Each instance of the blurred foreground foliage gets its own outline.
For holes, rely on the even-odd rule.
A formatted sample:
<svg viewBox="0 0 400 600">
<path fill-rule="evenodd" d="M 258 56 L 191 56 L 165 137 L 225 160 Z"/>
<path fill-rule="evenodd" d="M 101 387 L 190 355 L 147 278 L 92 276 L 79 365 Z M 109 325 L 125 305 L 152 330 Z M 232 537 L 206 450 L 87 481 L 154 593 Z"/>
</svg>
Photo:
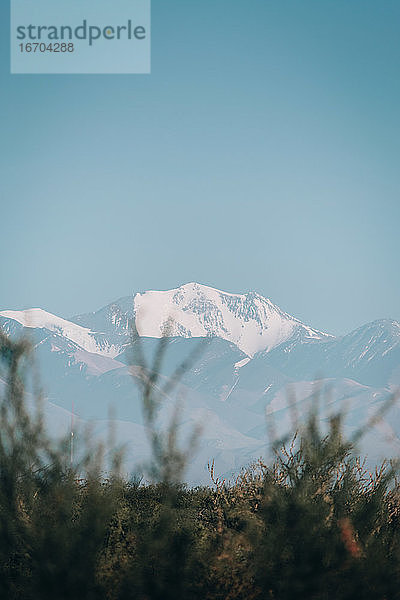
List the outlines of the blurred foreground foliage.
<svg viewBox="0 0 400 600">
<path fill-rule="evenodd" d="M 144 387 L 144 412 L 152 443 L 154 484 L 119 477 L 117 458 L 113 474 L 103 477 L 101 448 L 90 448 L 77 465 L 71 466 L 68 441 L 55 445 L 48 438 L 39 413 L 26 408 L 24 379 L 29 365 L 29 346 L 24 342 L 12 342 L 0 332 L 1 376 L 8 381 L 2 392 L 0 415 L 0 598 L 10 600 L 92 600 L 267 599 L 400 599 L 400 491 L 394 466 L 390 462 L 370 474 L 352 454 L 352 446 L 342 439 L 340 415 L 331 419 L 327 433 L 322 434 L 314 414 L 289 445 L 275 448 L 275 460 L 270 464 L 259 463 L 247 469 L 232 483 L 220 479 L 210 465 L 210 487 L 188 488 L 180 481 L 185 460 L 177 448 L 175 420 L 164 435 L 154 427 L 155 403 L 151 376 Z"/>
</svg>

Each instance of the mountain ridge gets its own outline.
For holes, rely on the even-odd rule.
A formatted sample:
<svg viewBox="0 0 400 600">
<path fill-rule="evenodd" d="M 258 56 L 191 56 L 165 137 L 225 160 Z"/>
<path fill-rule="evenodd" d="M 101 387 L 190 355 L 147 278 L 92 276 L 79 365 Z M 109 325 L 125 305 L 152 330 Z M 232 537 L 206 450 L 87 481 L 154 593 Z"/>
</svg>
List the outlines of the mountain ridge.
<svg viewBox="0 0 400 600">
<path fill-rule="evenodd" d="M 5 329 L 15 329 L 15 323 L 29 329 L 40 328 L 59 333 L 77 344 L 89 352 L 115 358 L 129 341 L 131 325 L 135 324 L 137 332 L 141 337 L 158 338 L 163 336 L 192 338 L 218 337 L 232 343 L 251 358 L 262 353 L 267 354 L 278 348 L 287 353 L 300 344 L 311 344 L 322 341 L 339 343 L 343 339 L 359 335 L 372 328 L 386 329 L 390 326 L 395 337 L 393 346 L 398 345 L 400 337 L 400 323 L 392 319 L 380 319 L 365 324 L 342 336 L 334 336 L 311 327 L 285 312 L 271 301 L 254 291 L 243 294 L 235 294 L 192 282 L 170 290 L 150 290 L 123 297 L 95 311 L 74 316 L 66 319 L 39 308 L 34 308 L 18 311 L 8 309 L 0 311 L 0 318 Z M 391 348 L 384 348 L 387 353 Z"/>
<path fill-rule="evenodd" d="M 55 406 L 69 412 L 73 399 L 76 413 L 82 421 L 94 421 L 99 432 L 109 418 L 110 405 L 114 405 L 119 443 L 126 443 L 132 466 L 139 457 L 143 458 L 146 434 L 142 417 L 140 383 L 147 370 L 153 369 L 159 341 L 172 316 L 175 320 L 169 336 L 163 361 L 157 372 L 161 386 L 154 389 L 158 395 L 164 384 L 170 391 L 162 396 L 160 424 L 166 426 L 177 402 L 181 408 L 182 425 L 180 431 L 184 436 L 201 420 L 204 426 L 201 447 L 191 466 L 190 482 L 207 482 L 207 462 L 214 458 L 222 474 L 227 475 L 262 455 L 266 429 L 265 420 L 273 418 L 280 434 L 292 427 L 291 414 L 294 397 L 300 419 L 312 407 L 318 393 L 328 398 L 321 414 L 322 422 L 333 412 L 347 411 L 346 430 L 351 433 L 370 417 L 400 385 L 400 323 L 390 319 L 377 320 L 366 324 L 343 336 L 335 337 L 307 326 L 255 292 L 233 294 L 192 283 L 173 290 L 144 292 L 123 297 L 94 312 L 75 316 L 68 320 L 39 309 L 20 311 L 0 310 L 0 325 L 8 335 L 19 336 L 29 332 L 42 375 L 50 426 L 54 417 L 54 431 L 69 427 L 68 414 L 56 411 Z M 371 458 L 379 460 L 379 451 L 390 454 L 386 441 L 375 429 L 365 448 Z M 396 448 L 400 446 L 400 419 L 397 409 L 393 407 L 381 431 L 392 429 Z M 176 369 L 196 352 L 197 360 L 189 365 L 178 381 L 174 380 Z M 145 359 L 145 371 L 135 350 L 137 345 Z M 132 322 L 141 336 L 132 337 Z"/>
</svg>

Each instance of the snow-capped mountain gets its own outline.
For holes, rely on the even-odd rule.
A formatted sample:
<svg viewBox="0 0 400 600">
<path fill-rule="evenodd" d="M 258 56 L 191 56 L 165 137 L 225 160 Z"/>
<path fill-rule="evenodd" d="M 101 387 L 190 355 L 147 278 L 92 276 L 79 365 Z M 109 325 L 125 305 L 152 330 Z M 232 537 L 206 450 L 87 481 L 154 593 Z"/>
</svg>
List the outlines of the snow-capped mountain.
<svg viewBox="0 0 400 600">
<path fill-rule="evenodd" d="M 166 423 L 176 401 L 184 399 L 182 411 L 182 436 L 199 421 L 204 425 L 201 444 L 188 476 L 191 482 L 207 482 L 207 461 L 214 458 L 221 473 L 227 474 L 263 454 L 265 450 L 265 418 L 272 419 L 281 432 L 290 427 L 294 398 L 299 416 L 305 414 L 318 391 L 330 390 L 320 419 L 334 411 L 347 410 L 346 428 L 350 433 L 380 408 L 400 384 L 400 322 L 387 320 L 370 323 L 344 336 L 336 338 L 305 325 L 257 293 L 233 294 L 195 283 L 190 283 L 169 291 L 149 291 L 122 298 L 95 312 L 66 319 L 39 309 L 20 311 L 6 310 L 0 311 L 0 326 L 8 335 L 17 336 L 29 333 L 35 347 L 43 384 L 47 392 L 49 421 L 58 414 L 53 430 L 59 431 L 62 423 L 68 427 L 72 399 L 78 417 L 96 422 L 95 431 L 102 431 L 112 404 L 117 415 L 116 426 L 120 443 L 126 443 L 131 458 L 144 457 L 146 436 L 142 421 L 140 386 L 134 386 L 145 375 L 139 354 L 151 370 L 161 336 L 169 336 L 164 360 L 158 367 L 159 381 L 155 383 L 157 393 L 163 396 L 160 423 Z M 400 414 L 395 406 L 386 419 L 368 438 L 364 449 L 374 461 L 400 447 Z M 178 368 L 189 356 L 197 358 L 188 363 L 178 382 L 173 382 Z M 132 336 L 132 324 L 140 337 Z M 386 437 L 389 430 L 391 439 L 389 447 Z"/>
<path fill-rule="evenodd" d="M 233 294 L 195 283 L 188 283 L 176 289 L 165 291 L 148 291 L 123 298 L 94 313 L 76 316 L 71 319 L 74 323 L 91 330 L 106 333 L 114 344 L 116 334 L 120 336 L 119 344 L 127 343 L 131 321 L 135 323 L 138 334 L 143 337 L 159 338 L 163 336 L 191 338 L 216 337 L 232 343 L 250 357 L 260 350 L 269 351 L 283 343 L 290 341 L 324 340 L 333 337 L 309 327 L 283 311 L 269 300 L 254 292 L 246 294 Z"/>
<path fill-rule="evenodd" d="M 150 291 L 134 295 L 134 311 L 138 333 L 142 336 L 160 338 L 167 332 L 169 336 L 196 337 L 218 337 L 234 344 L 250 357 L 260 350 L 269 351 L 295 336 L 300 336 L 305 339 L 322 339 L 328 336 L 303 324 L 298 320 L 283 312 L 269 300 L 252 291 L 246 295 L 226 293 L 197 283 L 189 283 L 177 289 L 166 291 Z"/>
<path fill-rule="evenodd" d="M 134 296 L 128 296 L 119 299 L 93 313 L 82 314 L 71 318 L 70 320 L 78 325 L 91 329 L 93 331 L 100 331 L 110 336 L 120 336 L 125 339 L 129 333 L 134 317 Z"/>
<path fill-rule="evenodd" d="M 283 344 L 269 352 L 262 352 L 258 355 L 257 359 L 282 370 L 293 378 L 302 378 L 313 379 L 319 374 L 329 377 L 349 377 L 361 383 L 379 386 L 400 384 L 400 323 L 392 320 L 379 320 L 367 324 L 342 337 L 326 340 L 324 344 L 319 343 L 299 344 Z"/>
<path fill-rule="evenodd" d="M 89 352 L 104 355 L 102 356 L 115 357 L 121 349 L 110 343 L 104 334 L 100 332 L 95 332 L 88 328 L 79 325 L 47 312 L 39 308 L 33 308 L 28 310 L 18 311 L 7 310 L 0 312 L 0 316 L 2 319 L 2 325 L 6 330 L 11 326 L 13 322 L 19 323 L 23 328 L 32 329 L 39 329 L 58 334 L 74 343 Z"/>
</svg>

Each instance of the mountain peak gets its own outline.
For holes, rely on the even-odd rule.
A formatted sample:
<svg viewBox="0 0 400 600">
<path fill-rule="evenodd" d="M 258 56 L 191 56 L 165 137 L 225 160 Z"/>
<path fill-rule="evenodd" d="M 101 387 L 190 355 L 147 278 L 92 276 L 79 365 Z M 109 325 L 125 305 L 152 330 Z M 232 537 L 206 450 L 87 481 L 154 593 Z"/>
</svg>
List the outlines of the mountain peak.
<svg viewBox="0 0 400 600">
<path fill-rule="evenodd" d="M 164 335 L 187 337 L 219 337 L 234 344 L 250 357 L 260 350 L 269 350 L 286 341 L 300 328 L 305 328 L 309 337 L 320 337 L 322 334 L 305 326 L 299 321 L 282 311 L 270 301 L 254 291 L 244 294 L 233 294 L 194 282 L 190 282 L 174 289 L 163 291 L 150 291 L 136 294 L 134 298 L 134 310 L 137 330 L 140 336 L 158 338 Z"/>
<path fill-rule="evenodd" d="M 0 312 L 0 317 L 6 320 L 11 320 L 20 323 L 23 327 L 33 329 L 44 329 L 62 336 L 76 344 L 87 351 L 93 353 L 101 353 L 107 356 L 115 357 L 118 352 L 118 350 L 112 346 L 101 344 L 101 352 L 99 352 L 100 347 L 95 335 L 90 329 L 57 316 L 42 309 L 38 308 L 32 308 L 27 310 L 17 311 L 7 310 Z"/>
<path fill-rule="evenodd" d="M 235 345 L 249 357 L 260 351 L 268 352 L 283 343 L 296 339 L 321 339 L 328 336 L 305 325 L 276 306 L 268 299 L 253 291 L 243 294 L 236 294 L 219 290 L 196 282 L 188 282 L 177 288 L 163 291 L 151 290 L 120 299 L 95 312 L 74 317 L 68 321 L 39 309 L 31 309 L 27 311 L 3 311 L 0 316 L 16 321 L 25 327 L 38 328 L 45 328 L 55 333 L 61 334 L 90 352 L 114 357 L 128 340 L 130 324 L 134 320 L 138 333 L 143 337 L 161 338 L 165 336 L 189 338 L 217 337 Z"/>
</svg>

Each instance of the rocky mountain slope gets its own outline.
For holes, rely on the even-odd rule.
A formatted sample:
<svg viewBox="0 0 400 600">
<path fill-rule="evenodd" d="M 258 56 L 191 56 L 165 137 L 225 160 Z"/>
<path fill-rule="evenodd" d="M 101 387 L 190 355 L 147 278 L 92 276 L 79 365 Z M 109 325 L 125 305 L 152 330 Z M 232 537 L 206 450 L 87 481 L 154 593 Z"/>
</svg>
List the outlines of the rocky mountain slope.
<svg viewBox="0 0 400 600">
<path fill-rule="evenodd" d="M 163 395 L 160 425 L 165 426 L 176 402 L 180 401 L 182 438 L 199 422 L 203 427 L 200 446 L 191 463 L 187 479 L 192 482 L 207 482 L 207 461 L 215 459 L 218 471 L 227 474 L 266 453 L 266 422 L 280 434 L 290 429 L 294 418 L 304 416 L 317 397 L 321 396 L 321 420 L 333 412 L 347 410 L 346 426 L 350 435 L 382 406 L 400 383 L 400 323 L 388 320 L 370 323 L 340 338 L 336 338 L 307 326 L 281 310 L 269 300 L 255 293 L 235 295 L 194 283 L 170 291 L 150 291 L 123 298 L 95 312 L 76 316 L 67 320 L 39 309 L 22 311 L 4 310 L 0 312 L 0 326 L 11 336 L 27 334 L 32 338 L 48 404 L 47 411 L 49 427 L 58 432 L 70 429 L 70 411 L 73 400 L 77 417 L 83 422 L 92 421 L 99 435 L 105 430 L 112 405 L 118 442 L 126 445 L 128 469 L 144 460 L 148 451 L 141 411 L 140 384 L 144 364 L 151 371 L 161 336 L 169 336 L 164 360 L 158 367 L 157 391 Z M 372 460 L 399 450 L 400 420 L 397 408 L 393 408 L 365 439 L 364 448 Z M 179 365 L 187 361 L 183 376 L 173 385 Z"/>
</svg>

